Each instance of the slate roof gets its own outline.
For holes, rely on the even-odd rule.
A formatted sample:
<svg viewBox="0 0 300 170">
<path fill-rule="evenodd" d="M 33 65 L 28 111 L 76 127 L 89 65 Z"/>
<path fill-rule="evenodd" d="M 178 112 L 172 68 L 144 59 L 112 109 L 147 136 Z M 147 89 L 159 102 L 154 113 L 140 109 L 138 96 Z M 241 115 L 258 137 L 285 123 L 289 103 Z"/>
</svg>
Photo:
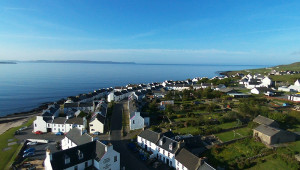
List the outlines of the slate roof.
<svg viewBox="0 0 300 170">
<path fill-rule="evenodd" d="M 173 154 L 177 152 L 179 148 L 178 147 L 178 142 L 170 138 L 163 136 L 164 137 L 160 138 L 158 142 L 156 142 L 156 145 L 164 149 L 165 150 L 167 150 L 169 152 L 173 153 Z M 171 151 L 169 147 L 171 143 L 172 145 L 172 149 Z M 160 145 L 160 141 L 162 140 L 162 145 Z"/>
<path fill-rule="evenodd" d="M 87 103 L 79 103 L 79 107 L 93 107 L 93 102 L 89 102 Z"/>
<path fill-rule="evenodd" d="M 99 113 L 95 113 L 92 117 L 90 121 L 91 122 L 95 120 L 96 119 L 102 123 L 103 124 L 105 124 L 105 121 L 106 117 L 105 117 Z"/>
<path fill-rule="evenodd" d="M 199 170 L 217 170 L 211 166 L 204 161 L 202 165 L 197 169 Z"/>
<path fill-rule="evenodd" d="M 72 117 L 72 118 L 67 119 L 66 124 L 76 124 L 83 125 L 83 118 L 76 117 Z"/>
<path fill-rule="evenodd" d="M 153 143 L 156 143 L 160 138 L 160 134 L 151 130 L 147 129 L 143 131 L 137 136 L 139 136 Z"/>
<path fill-rule="evenodd" d="M 56 170 L 65 169 L 79 164 L 95 158 L 96 156 L 95 149 L 96 151 L 96 141 L 95 141 L 93 142 L 92 142 L 81 145 L 68 149 L 53 153 L 52 154 L 52 162 L 51 160 L 52 169 Z M 81 159 L 80 160 L 78 154 L 79 150 L 83 154 L 83 158 Z M 66 164 L 65 163 L 65 159 L 66 157 L 70 158 L 70 163 Z"/>
<path fill-rule="evenodd" d="M 64 108 L 67 108 L 78 107 L 78 103 L 65 103 L 64 106 Z"/>
<path fill-rule="evenodd" d="M 64 117 L 58 117 L 54 119 L 53 122 L 53 123 L 58 124 L 64 124 L 66 120 L 66 118 Z"/>
<path fill-rule="evenodd" d="M 266 87 L 256 87 L 256 89 L 260 92 L 264 92 L 262 93 L 267 92 L 269 92 L 267 91 L 273 92 L 273 90 Z"/>
<path fill-rule="evenodd" d="M 96 154 L 96 158 L 94 158 L 98 161 L 101 160 L 105 153 L 106 153 L 105 148 L 106 146 L 102 143 L 100 141 L 96 141 L 96 151 L 95 149 Z"/>
<path fill-rule="evenodd" d="M 52 122 L 52 118 L 50 117 L 43 117 L 43 120 L 47 123 L 51 123 Z"/>
<path fill-rule="evenodd" d="M 270 125 L 274 123 L 274 121 L 277 125 L 277 121 L 276 123 L 275 120 L 270 119 L 266 117 L 259 115 L 252 121 L 258 123 L 259 124 Z"/>
<path fill-rule="evenodd" d="M 77 145 L 80 145 L 88 143 L 93 141 L 93 138 L 89 135 L 85 133 L 86 134 L 82 134 L 81 130 L 77 128 L 74 128 L 70 130 L 66 135 L 67 138 L 71 140 L 71 141 Z"/>
<path fill-rule="evenodd" d="M 182 149 L 181 149 L 175 157 L 175 159 L 185 166 L 188 170 L 196 170 L 200 167 L 201 163 L 201 159 L 196 156 L 184 148 Z"/>
<path fill-rule="evenodd" d="M 265 125 L 261 124 L 263 125 L 261 125 L 254 129 L 268 136 L 272 136 L 280 132 L 282 130 L 275 128 Z"/>
</svg>

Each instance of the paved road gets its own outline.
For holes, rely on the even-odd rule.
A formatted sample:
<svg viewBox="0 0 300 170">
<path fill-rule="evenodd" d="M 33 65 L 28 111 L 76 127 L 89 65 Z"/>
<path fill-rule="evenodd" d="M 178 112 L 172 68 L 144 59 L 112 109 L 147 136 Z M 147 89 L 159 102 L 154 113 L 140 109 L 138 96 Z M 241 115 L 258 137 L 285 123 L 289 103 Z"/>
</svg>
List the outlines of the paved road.
<svg viewBox="0 0 300 170">
<path fill-rule="evenodd" d="M 111 133 L 110 138 L 112 143 L 115 150 L 120 153 L 121 159 L 121 167 L 125 167 L 126 170 L 145 170 L 150 169 L 138 158 L 137 153 L 134 153 L 128 149 L 127 145 L 129 141 L 122 140 L 122 133 L 121 135 L 122 129 L 122 117 L 123 103 L 119 103 L 114 106 L 114 107 L 111 120 Z"/>
<path fill-rule="evenodd" d="M 111 134 L 110 139 L 113 141 L 120 141 L 121 139 L 122 122 L 122 113 L 123 105 L 120 103 L 119 103 L 114 106 L 112 115 L 111 120 Z"/>
</svg>

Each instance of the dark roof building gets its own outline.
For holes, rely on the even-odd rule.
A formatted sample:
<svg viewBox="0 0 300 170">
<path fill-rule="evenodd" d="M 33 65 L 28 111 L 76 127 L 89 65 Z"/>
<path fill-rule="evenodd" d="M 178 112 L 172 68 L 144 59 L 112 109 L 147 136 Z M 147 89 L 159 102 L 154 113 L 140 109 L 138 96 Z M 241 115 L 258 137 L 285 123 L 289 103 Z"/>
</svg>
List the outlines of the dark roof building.
<svg viewBox="0 0 300 170">
<path fill-rule="evenodd" d="M 259 115 L 252 121 L 255 122 L 259 124 L 266 125 L 274 127 L 279 127 L 279 125 L 276 121 L 260 115 Z"/>
<path fill-rule="evenodd" d="M 176 160 L 178 161 L 189 170 L 197 170 L 201 165 L 201 159 L 196 156 L 184 148 L 182 149 L 181 149 L 175 157 Z"/>
<path fill-rule="evenodd" d="M 76 128 L 72 128 L 66 135 L 67 138 L 71 140 L 71 141 L 77 145 L 80 145 L 88 143 L 93 141 L 93 137 L 92 137 L 89 135 L 85 133 L 83 135 L 82 132 L 80 129 Z"/>
<path fill-rule="evenodd" d="M 159 140 L 161 135 L 159 135 L 161 134 L 148 129 L 147 129 L 143 131 L 138 135 L 141 137 L 148 140 L 149 141 L 153 143 L 155 143 Z"/>
</svg>

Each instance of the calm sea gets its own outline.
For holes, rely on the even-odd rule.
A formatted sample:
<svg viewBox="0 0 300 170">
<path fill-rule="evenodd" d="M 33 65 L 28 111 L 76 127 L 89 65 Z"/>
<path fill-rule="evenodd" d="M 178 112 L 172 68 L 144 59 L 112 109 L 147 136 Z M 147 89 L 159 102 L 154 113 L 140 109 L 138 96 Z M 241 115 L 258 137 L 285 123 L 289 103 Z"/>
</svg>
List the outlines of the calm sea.
<svg viewBox="0 0 300 170">
<path fill-rule="evenodd" d="M 8 114 L 30 110 L 45 102 L 52 102 L 68 96 L 91 92 L 96 89 L 125 85 L 129 83 L 138 83 L 161 82 L 165 80 L 183 80 L 188 78 L 201 77 L 212 77 L 217 75 L 216 71 L 238 70 L 265 67 L 263 66 L 252 66 L 200 65 L 156 65 L 134 64 L 87 64 L 33 63 L 20 63 L 18 64 L 0 64 L 0 116 L 4 116 Z"/>
</svg>

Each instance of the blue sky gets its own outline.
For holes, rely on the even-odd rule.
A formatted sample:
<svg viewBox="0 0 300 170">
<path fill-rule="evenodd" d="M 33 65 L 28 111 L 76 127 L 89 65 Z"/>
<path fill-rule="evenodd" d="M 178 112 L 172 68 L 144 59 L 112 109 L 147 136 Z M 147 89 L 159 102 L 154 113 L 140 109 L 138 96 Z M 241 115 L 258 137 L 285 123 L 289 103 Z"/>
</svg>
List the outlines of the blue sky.
<svg viewBox="0 0 300 170">
<path fill-rule="evenodd" d="M 68 0 L 64 1 L 58 0 L 0 0 L 0 60 L 35 60 L 39 59 L 60 60 L 68 60 L 72 59 L 110 61 L 131 61 L 141 63 L 182 63 L 205 64 L 215 63 L 236 64 L 260 64 L 264 65 L 289 63 L 299 61 L 300 55 L 300 1 L 257 1 L 253 0 L 233 1 L 215 1 L 211 0 L 203 1 L 163 0 L 159 1 L 153 0 L 92 0 Z"/>
</svg>

